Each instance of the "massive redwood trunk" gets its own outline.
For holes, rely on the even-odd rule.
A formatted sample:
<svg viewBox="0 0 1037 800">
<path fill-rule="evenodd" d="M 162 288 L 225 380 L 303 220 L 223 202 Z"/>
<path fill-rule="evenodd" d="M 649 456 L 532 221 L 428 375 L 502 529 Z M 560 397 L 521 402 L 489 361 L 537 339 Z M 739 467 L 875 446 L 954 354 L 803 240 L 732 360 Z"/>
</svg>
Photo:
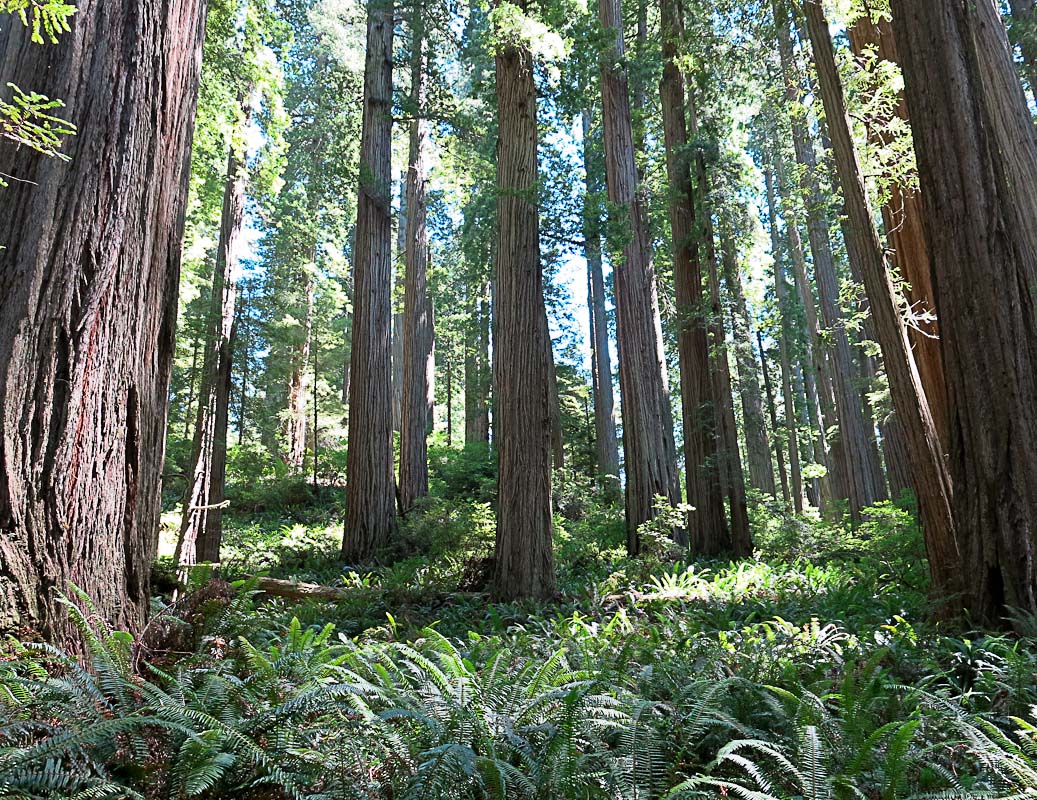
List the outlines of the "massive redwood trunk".
<svg viewBox="0 0 1037 800">
<path fill-rule="evenodd" d="M 425 117 L 429 57 L 421 4 L 414 3 L 412 24 L 412 84 L 411 93 L 415 117 L 410 124 L 409 165 L 407 180 L 405 262 L 406 276 L 404 302 L 404 325 L 399 483 L 399 505 L 403 513 L 410 511 L 417 500 L 428 494 L 428 469 L 427 440 L 433 408 L 433 336 L 432 303 L 427 284 L 428 250 L 426 191 L 428 171 L 429 122 Z"/>
<path fill-rule="evenodd" d="M 1037 151 L 1029 112 L 1015 72 L 1002 24 L 992 0 L 950 0 L 936 5 L 922 0 L 893 0 L 894 28 L 902 59 L 925 214 L 926 239 L 931 258 L 948 392 L 949 465 L 954 482 L 953 510 L 962 553 L 957 574 L 965 591 L 964 604 L 973 620 L 998 621 L 1008 606 L 1037 612 L 1037 405 L 1037 228 Z M 954 570 L 954 563 L 934 563 L 934 571 Z"/>
<path fill-rule="evenodd" d="M 537 200 L 537 115 L 533 57 L 526 43 L 505 40 L 497 44 L 496 75 L 499 128 L 497 155 L 497 313 L 494 329 L 494 364 L 497 389 L 495 415 L 499 469 L 494 594 L 501 599 L 552 596 L 554 588 L 551 450 L 552 446 L 551 391 L 553 365 L 543 296 Z"/>
<path fill-rule="evenodd" d="M 179 537 L 174 560 L 179 566 L 189 566 L 199 562 L 218 562 L 220 557 L 227 449 L 227 437 L 232 371 L 232 351 L 237 295 L 237 274 L 244 220 L 248 174 L 244 161 L 245 154 L 238 144 L 232 144 L 228 158 L 221 222 L 211 289 L 211 301 L 198 409 Z M 251 102 L 244 103 L 241 132 L 246 131 L 252 115 Z"/>
<path fill-rule="evenodd" d="M 582 116 L 583 140 L 582 144 L 587 198 L 584 203 L 584 221 L 585 255 L 588 266 L 588 301 L 592 363 L 592 387 L 594 396 L 596 463 L 598 475 L 607 483 L 606 490 L 610 495 L 618 490 L 619 462 L 614 393 L 602 261 L 600 205 L 596 197 L 601 191 L 598 169 L 601 163 L 595 163 L 591 134 L 592 113 L 584 109 Z"/>
<path fill-rule="evenodd" d="M 707 227 L 705 216 L 696 224 L 696 191 L 693 185 L 685 103 L 685 80 L 678 62 L 678 46 L 684 32 L 681 0 L 659 0 L 662 37 L 663 71 L 660 86 L 669 193 L 669 202 L 678 321 L 678 348 L 684 433 L 684 446 L 687 498 L 696 511 L 689 517 L 688 536 L 691 552 L 696 555 L 715 555 L 727 549 L 730 543 L 719 471 L 717 440 L 718 431 L 717 408 L 709 349 L 703 287 L 701 258 Z"/>
<path fill-rule="evenodd" d="M 346 504 L 342 557 L 351 563 L 366 559 L 389 542 L 396 528 L 392 414 L 391 337 L 392 318 L 391 301 L 391 185 L 392 69 L 393 14 L 391 2 L 373 0 L 368 6 L 366 63 L 354 271 L 355 287 L 348 436 Z"/>
<path fill-rule="evenodd" d="M 8 144 L 0 145 L 0 173 L 15 177 L 0 197 L 0 351 L 0 631 L 35 629 L 54 642 L 73 636 L 54 594 L 74 584 L 92 596 L 100 614 L 117 626 L 138 630 L 150 606 L 149 573 L 157 542 L 167 394 L 173 348 L 184 210 L 203 33 L 205 0 L 80 0 L 70 33 L 56 46 L 33 45 L 28 30 L 14 21 L 0 30 L 0 73 L 8 81 L 67 101 L 66 115 L 80 130 L 67 144 L 68 163 Z"/>
<path fill-rule="evenodd" d="M 839 180 L 842 187 L 848 220 L 846 244 L 852 258 L 859 264 L 882 352 L 894 406 L 906 436 L 933 578 L 933 587 L 936 595 L 949 595 L 959 588 L 957 571 L 961 566 L 954 522 L 951 515 L 952 480 L 946 465 L 900 313 L 900 309 L 868 200 L 851 131 L 827 22 L 822 9 L 814 0 L 808 0 L 804 8 Z"/>
<path fill-rule="evenodd" d="M 621 0 L 599 0 L 599 17 L 604 28 L 611 34 L 613 45 L 601 58 L 604 134 L 608 196 L 626 237 L 622 255 L 614 271 L 626 483 L 626 517 L 629 552 L 639 552 L 638 526 L 655 516 L 655 496 L 661 496 L 676 504 L 680 498 L 673 431 L 655 277 L 647 225 L 647 211 L 640 191 L 634 153 L 627 77 L 621 67 L 624 50 Z"/>
</svg>

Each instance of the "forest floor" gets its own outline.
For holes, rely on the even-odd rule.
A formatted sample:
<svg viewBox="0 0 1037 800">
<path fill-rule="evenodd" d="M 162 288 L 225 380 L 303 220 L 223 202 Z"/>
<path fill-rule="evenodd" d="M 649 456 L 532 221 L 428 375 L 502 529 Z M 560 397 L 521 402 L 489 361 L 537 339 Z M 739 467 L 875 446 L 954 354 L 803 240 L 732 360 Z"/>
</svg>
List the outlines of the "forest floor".
<svg viewBox="0 0 1037 800">
<path fill-rule="evenodd" d="M 357 572 L 340 563 L 340 493 L 283 481 L 237 487 L 225 523 L 224 590 L 208 587 L 171 610 L 190 624 L 171 647 L 132 651 L 128 639 L 83 615 L 94 630 L 94 673 L 78 671 L 58 654 L 23 651 L 0 663 L 0 717 L 7 708 L 22 738 L 0 726 L 0 790 L 19 779 L 27 797 L 180 797 L 557 800 L 745 797 L 754 800 L 803 798 L 1032 797 L 1037 793 L 1037 730 L 1030 724 L 1037 699 L 1037 642 L 1031 637 L 940 626 L 930 620 L 923 546 L 910 511 L 888 502 L 872 509 L 864 525 L 789 517 L 757 497 L 752 513 L 759 560 L 682 564 L 665 552 L 627 558 L 621 512 L 595 499 L 588 486 L 560 485 L 556 536 L 557 596 L 550 602 L 492 604 L 486 590 L 494 532 L 490 481 L 465 474 L 462 481 L 438 480 L 423 513 L 402 524 L 396 547 L 380 564 Z M 254 588 L 257 574 L 343 589 L 336 602 L 266 597 Z M 159 562 L 158 575 L 170 573 L 168 556 Z"/>
</svg>

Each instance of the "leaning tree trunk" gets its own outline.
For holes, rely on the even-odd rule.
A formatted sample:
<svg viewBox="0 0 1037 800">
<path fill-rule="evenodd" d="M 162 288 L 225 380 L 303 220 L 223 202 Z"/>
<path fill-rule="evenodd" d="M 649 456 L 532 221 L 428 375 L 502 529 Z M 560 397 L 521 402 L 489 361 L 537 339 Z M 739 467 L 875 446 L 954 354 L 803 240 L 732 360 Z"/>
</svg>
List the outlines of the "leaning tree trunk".
<svg viewBox="0 0 1037 800">
<path fill-rule="evenodd" d="M 597 474 L 606 482 L 606 490 L 610 495 L 618 489 L 619 473 L 618 439 L 616 429 L 615 403 L 602 263 L 600 204 L 597 197 L 601 192 L 600 179 L 591 136 L 592 113 L 585 109 L 582 115 L 583 140 L 582 144 L 586 186 L 583 224 L 585 244 L 585 255 L 588 266 L 589 307 L 594 401 Z"/>
<path fill-rule="evenodd" d="M 753 487 L 772 496 L 776 493 L 773 466 L 753 343 L 751 327 L 733 242 L 730 236 L 722 229 L 722 267 L 730 305 L 735 357 L 738 375 L 738 389 L 741 405 L 750 480 Z"/>
<path fill-rule="evenodd" d="M 178 566 L 186 568 L 198 562 L 218 562 L 220 558 L 227 450 L 227 439 L 232 370 L 232 351 L 237 295 L 237 272 L 240 255 L 248 179 L 245 155 L 237 144 L 232 144 L 228 158 L 220 231 L 211 290 L 211 306 L 191 460 L 188 472 L 189 483 L 185 496 L 179 536 L 174 560 Z M 242 131 L 246 130 L 252 115 L 251 102 L 243 103 Z"/>
<path fill-rule="evenodd" d="M 399 503 L 401 512 L 408 513 L 418 499 L 427 496 L 429 485 L 427 440 L 429 422 L 434 404 L 432 377 L 433 367 L 433 337 L 432 304 L 427 285 L 428 247 L 426 192 L 428 166 L 429 122 L 424 117 L 427 93 L 428 41 L 425 35 L 421 3 L 415 3 L 413 8 L 412 83 L 411 93 L 415 116 L 410 125 L 409 166 L 407 181 L 407 220 L 405 250 L 404 340 L 403 345 L 402 396 L 399 479 Z"/>
<path fill-rule="evenodd" d="M 497 444 L 499 468 L 494 594 L 501 599 L 552 596 L 555 587 L 552 545 L 551 400 L 551 346 L 544 303 L 539 245 L 536 93 L 533 56 L 527 44 L 504 40 L 497 45 L 496 66 L 499 131 L 497 154 L 497 313 L 494 330 Z"/>
<path fill-rule="evenodd" d="M 364 560 L 389 543 L 396 528 L 392 414 L 391 335 L 392 322 L 391 207 L 392 56 L 393 24 L 392 4 L 386 0 L 372 0 L 368 6 L 366 62 L 354 270 L 355 287 L 348 436 L 346 503 L 342 558 L 350 563 Z"/>
<path fill-rule="evenodd" d="M 1037 289 L 1037 151 L 1027 105 L 1016 76 L 1002 24 L 992 0 L 950 1 L 936 5 L 916 0 L 892 1 L 894 28 L 903 61 L 905 86 L 915 144 L 941 331 L 948 394 L 949 464 L 954 483 L 954 517 L 961 546 L 960 576 L 965 606 L 974 621 L 996 622 L 1009 606 L 1037 612 L 1037 407 Z M 938 570 L 953 570 L 955 565 L 940 563 Z"/>
<path fill-rule="evenodd" d="M 92 597 L 99 614 L 118 627 L 140 630 L 150 605 L 150 567 L 157 545 L 166 412 L 176 316 L 180 253 L 203 30 L 205 0 L 80 0 L 70 31 L 57 47 L 30 44 L 31 31 L 16 22 L 0 30 L 0 63 L 5 80 L 65 100 L 65 113 L 80 131 L 65 147 L 71 161 L 43 157 L 28 148 L 0 147 L 0 173 L 15 177 L 0 195 L 0 350 L 0 631 L 37 631 L 56 643 L 76 638 L 55 595 L 74 584 Z"/>
<path fill-rule="evenodd" d="M 655 498 L 660 495 L 675 505 L 680 499 L 679 485 L 656 284 L 644 200 L 639 191 L 634 153 L 627 77 L 620 67 L 624 51 L 621 0 L 599 0 L 600 23 L 613 36 L 613 45 L 601 60 L 604 134 L 608 196 L 614 210 L 627 228 L 625 245 L 614 271 L 626 482 L 626 515 L 628 551 L 635 555 L 641 546 L 636 532 L 639 525 L 655 516 Z"/>
<path fill-rule="evenodd" d="M 936 596 L 948 596 L 959 588 L 958 573 L 961 564 L 954 520 L 951 515 L 952 481 L 941 451 L 934 421 L 931 416 L 900 313 L 900 308 L 869 205 L 850 126 L 828 26 L 822 8 L 811 0 L 804 7 L 839 179 L 842 185 L 850 235 L 846 243 L 851 256 L 861 265 L 863 281 L 875 323 L 895 409 L 906 435 Z M 990 353 L 984 350 L 984 363 L 989 363 Z"/>
<path fill-rule="evenodd" d="M 687 120 L 685 112 L 685 80 L 678 62 L 678 47 L 683 34 L 683 11 L 679 0 L 660 0 L 663 70 L 660 86 L 669 193 L 669 201 L 678 323 L 678 348 L 684 433 L 684 447 L 687 499 L 696 511 L 689 517 L 688 538 L 692 555 L 713 556 L 729 548 L 730 542 L 718 465 L 717 433 L 717 405 L 710 361 L 702 275 L 701 253 L 706 234 L 705 210 L 701 221 L 696 220 L 696 193 L 692 183 Z"/>
</svg>

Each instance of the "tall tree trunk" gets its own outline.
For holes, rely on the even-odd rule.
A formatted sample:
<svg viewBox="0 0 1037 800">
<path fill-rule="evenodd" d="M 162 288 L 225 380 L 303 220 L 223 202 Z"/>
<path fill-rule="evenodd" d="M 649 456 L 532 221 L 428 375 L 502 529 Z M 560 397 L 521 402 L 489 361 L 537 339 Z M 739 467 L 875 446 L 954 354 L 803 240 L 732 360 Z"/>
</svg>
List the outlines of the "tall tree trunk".
<svg viewBox="0 0 1037 800">
<path fill-rule="evenodd" d="M 792 119 L 793 142 L 800 174 L 802 198 L 806 205 L 807 225 L 822 314 L 831 335 L 832 382 L 837 406 L 844 480 L 851 516 L 859 519 L 861 510 L 883 497 L 885 492 L 880 465 L 869 442 L 870 435 L 857 390 L 852 352 L 839 303 L 839 286 L 824 211 L 825 206 L 816 174 L 816 160 L 804 118 L 795 114 Z M 774 0 L 773 6 L 787 103 L 793 109 L 802 108 L 798 87 L 798 68 L 793 51 L 786 0 Z"/>
<path fill-rule="evenodd" d="M 687 120 L 685 113 L 685 80 L 678 63 L 678 45 L 683 35 L 683 11 L 679 0 L 660 0 L 660 16 L 662 28 L 663 73 L 660 85 L 667 167 L 670 188 L 669 209 L 673 244 L 674 276 L 679 324 L 678 347 L 681 382 L 687 498 L 696 511 L 690 516 L 688 534 L 691 552 L 696 555 L 717 555 L 730 545 L 718 466 L 717 437 L 717 406 L 710 362 L 700 248 L 712 231 L 703 208 L 702 220 L 696 221 L 696 190 L 692 183 Z"/>
<path fill-rule="evenodd" d="M 738 388 L 741 404 L 751 486 L 774 497 L 776 491 L 773 467 L 753 344 L 751 327 L 733 242 L 730 235 L 722 230 L 722 264 L 725 283 L 730 304 L 735 356 L 738 373 Z"/>
<path fill-rule="evenodd" d="M 787 439 L 793 509 L 799 514 L 803 509 L 803 492 L 795 409 L 791 378 L 791 366 L 788 343 L 787 298 L 787 286 L 783 268 L 781 262 L 772 173 L 769 167 L 765 169 L 766 188 L 772 252 L 774 263 L 775 293 L 778 310 L 778 328 L 776 334 L 778 340 L 784 408 L 784 417 Z"/>
<path fill-rule="evenodd" d="M 628 551 L 635 555 L 640 549 L 636 528 L 655 515 L 655 496 L 662 496 L 675 505 L 680 499 L 674 440 L 656 285 L 643 196 L 639 194 L 632 136 L 628 81 L 621 67 L 624 52 L 621 0 L 599 0 L 600 23 L 613 36 L 613 47 L 602 57 L 603 122 L 608 196 L 614 210 L 627 229 L 625 245 L 614 270 L 626 482 L 626 512 Z"/>
<path fill-rule="evenodd" d="M 490 439 L 489 402 L 491 379 L 489 364 L 489 344 L 490 288 L 488 282 L 481 282 L 469 300 L 470 315 L 466 330 L 464 375 L 465 389 L 465 444 L 488 444 Z"/>
<path fill-rule="evenodd" d="M 916 362 L 931 412 L 942 442 L 947 438 L 947 400 L 935 300 L 928 249 L 925 240 L 921 194 L 917 189 L 898 181 L 889 186 L 889 199 L 881 209 L 890 259 L 906 283 L 903 287 L 914 317 L 914 324 L 907 330 Z M 880 59 L 899 65 L 895 39 L 890 21 L 884 17 L 875 22 L 866 13 L 848 29 L 849 39 L 854 52 L 859 55 L 870 49 Z M 888 137 L 882 131 L 888 119 L 868 120 L 868 137 L 878 147 L 889 146 Z M 906 99 L 901 92 L 894 112 L 901 120 L 910 121 Z"/>
<path fill-rule="evenodd" d="M 301 274 L 302 288 L 305 299 L 305 309 L 303 322 L 295 343 L 288 389 L 288 415 L 286 423 L 286 448 L 285 461 L 295 472 L 301 472 L 304 466 L 305 459 L 308 418 L 306 407 L 309 390 L 309 364 L 313 321 L 314 295 L 315 290 L 313 277 L 308 271 Z"/>
<path fill-rule="evenodd" d="M 761 331 L 757 329 L 756 334 L 771 425 L 771 429 L 774 433 L 774 446 L 778 472 L 780 480 L 783 501 L 786 508 L 791 506 L 791 496 L 783 451 L 781 445 L 780 438 L 777 434 L 778 426 L 775 397 L 770 377 Z"/>
<path fill-rule="evenodd" d="M 944 460 L 934 422 L 931 416 L 901 317 L 900 310 L 868 201 L 851 132 L 828 26 L 822 8 L 811 0 L 803 5 L 839 178 L 843 190 L 850 235 L 845 244 L 862 269 L 862 276 L 874 319 L 896 412 L 906 433 L 936 595 L 945 595 L 955 591 L 959 562 L 959 551 L 951 512 L 952 482 Z"/>
<path fill-rule="evenodd" d="M 603 478 L 608 492 L 612 493 L 619 488 L 619 458 L 616 426 L 615 403 L 602 263 L 600 204 L 598 198 L 602 189 L 591 134 L 593 119 L 591 111 L 585 108 L 582 115 L 583 140 L 582 144 L 586 186 L 583 226 L 588 273 L 590 329 L 595 420 L 595 435 L 597 474 Z"/>
<path fill-rule="evenodd" d="M 204 0 L 80 0 L 71 31 L 57 47 L 30 44 L 31 31 L 19 24 L 5 24 L 0 32 L 0 62 L 6 80 L 64 100 L 79 133 L 63 147 L 71 161 L 44 157 L 26 147 L 0 149 L 0 173 L 18 178 L 0 193 L 0 241 L 5 247 L 0 264 L 0 552 L 0 632 L 32 628 L 54 642 L 78 639 L 55 595 L 73 584 L 91 596 L 100 615 L 116 626 L 137 632 L 143 625 L 150 603 L 150 568 L 157 546 L 168 390 L 174 343 L 181 244 L 205 10 Z"/>
<path fill-rule="evenodd" d="M 505 600 L 528 596 L 546 598 L 553 594 L 551 434 L 551 376 L 550 345 L 543 294 L 539 244 L 536 95 L 533 58 L 528 46 L 517 41 L 499 42 L 496 63 L 499 134 L 497 154 L 497 247 L 495 345 L 496 416 L 499 469 L 494 595 Z M 526 0 L 520 0 L 520 9 L 525 10 Z"/>
<path fill-rule="evenodd" d="M 192 359 L 187 381 L 188 387 L 187 399 L 184 416 L 184 430 L 183 437 L 186 438 L 191 435 L 191 425 L 195 420 L 195 416 L 192 412 L 195 400 L 195 385 L 198 379 L 198 366 L 199 356 L 203 349 L 203 343 L 200 337 L 196 337 L 192 344 Z"/>
<path fill-rule="evenodd" d="M 232 343 L 237 295 L 237 275 L 248 182 L 248 172 L 238 145 L 232 145 L 228 157 L 220 231 L 213 274 L 208 329 L 192 452 L 175 561 L 180 568 L 200 562 L 219 562 L 222 534 L 222 511 L 224 502 L 228 423 L 232 372 Z M 247 130 L 252 114 L 251 101 L 243 102 L 242 132 Z"/>
<path fill-rule="evenodd" d="M 389 0 L 369 0 L 368 13 L 363 122 L 361 144 L 356 243 L 354 251 L 354 308 L 345 519 L 342 558 L 352 563 L 364 560 L 389 543 L 396 528 L 394 459 L 391 400 L 392 394 L 391 357 L 392 295 L 391 157 L 393 8 Z"/>
<path fill-rule="evenodd" d="M 434 398 L 432 393 L 433 345 L 432 305 L 427 286 L 428 248 L 426 193 L 428 170 L 429 123 L 424 117 L 427 97 L 428 47 L 421 4 L 415 1 L 412 13 L 412 100 L 415 116 L 410 127 L 410 147 L 406 205 L 408 210 L 405 248 L 406 276 L 404 307 L 404 327 L 402 385 L 402 425 L 400 442 L 399 501 L 401 512 L 409 512 L 417 500 L 428 495 L 428 463 L 427 448 L 428 426 L 432 413 Z"/>
<path fill-rule="evenodd" d="M 1034 524 L 1037 519 L 1037 305 L 1034 295 L 1037 279 L 1037 147 L 1026 102 L 1018 83 L 1002 24 L 992 1 L 930 3 L 896 0 L 892 4 L 895 33 L 901 52 L 925 214 L 926 237 L 932 265 L 948 393 L 949 462 L 954 488 L 953 508 L 961 549 L 958 576 L 965 593 L 964 605 L 973 620 L 996 621 L 1009 606 L 1037 612 L 1037 571 Z M 956 564 L 931 552 L 937 579 Z"/>
</svg>

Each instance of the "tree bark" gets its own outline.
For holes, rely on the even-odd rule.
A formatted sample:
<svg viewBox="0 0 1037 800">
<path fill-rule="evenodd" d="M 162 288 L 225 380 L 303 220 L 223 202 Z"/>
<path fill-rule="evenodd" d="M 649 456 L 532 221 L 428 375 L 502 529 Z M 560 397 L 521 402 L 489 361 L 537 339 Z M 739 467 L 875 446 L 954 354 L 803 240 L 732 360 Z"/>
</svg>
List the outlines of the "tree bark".
<svg viewBox="0 0 1037 800">
<path fill-rule="evenodd" d="M 953 508 L 962 553 L 956 573 L 965 591 L 964 605 L 973 621 L 998 622 L 1008 606 L 1037 612 L 1037 571 L 1034 522 L 1037 517 L 1037 417 L 1033 401 L 1037 393 L 1037 230 L 1037 152 L 1030 115 L 1016 75 L 1002 23 L 992 1 L 932 3 L 893 0 L 894 29 L 903 60 L 905 86 L 915 144 L 941 333 L 948 394 L 949 463 L 954 487 Z M 955 569 L 952 559 L 930 553 L 936 574 Z"/>
<path fill-rule="evenodd" d="M 429 124 L 425 117 L 429 56 L 421 3 L 414 3 L 412 15 L 412 100 L 415 116 L 410 125 L 409 162 L 407 181 L 407 223 L 405 248 L 406 278 L 404 304 L 404 327 L 402 385 L 402 425 L 400 441 L 399 501 L 401 513 L 410 512 L 417 500 L 427 495 L 429 486 L 427 443 L 429 421 L 433 411 L 433 336 L 432 305 L 427 283 L 428 249 L 426 190 L 428 170 Z"/>
<path fill-rule="evenodd" d="M 488 282 L 481 282 L 469 299 L 470 314 L 466 331 L 464 375 L 465 391 L 465 444 L 488 444 L 490 439 L 489 400 L 491 381 L 489 363 L 489 342 L 490 290 Z"/>
<path fill-rule="evenodd" d="M 305 463 L 306 441 L 308 425 L 308 416 L 306 410 L 307 397 L 309 390 L 309 367 L 314 305 L 314 284 L 312 275 L 304 271 L 300 276 L 305 303 L 304 318 L 294 346 L 295 351 L 292 356 L 292 369 L 289 380 L 288 395 L 288 417 L 286 423 L 286 445 L 285 462 L 296 472 L 302 472 Z"/>
<path fill-rule="evenodd" d="M 680 498 L 673 430 L 654 269 L 652 262 L 644 199 L 639 193 L 633 145 L 627 76 L 621 67 L 624 52 L 621 0 L 598 0 L 601 25 L 613 36 L 613 46 L 603 55 L 601 63 L 606 174 L 609 200 L 619 219 L 626 227 L 626 241 L 614 270 L 626 482 L 626 513 L 628 552 L 639 553 L 638 526 L 655 516 L 655 496 L 662 496 L 675 505 Z"/>
<path fill-rule="evenodd" d="M 232 370 L 232 352 L 237 294 L 237 276 L 248 182 L 245 154 L 233 143 L 228 156 L 223 207 L 211 291 L 211 304 L 191 462 L 188 471 L 189 483 L 185 496 L 179 537 L 174 559 L 178 567 L 185 568 L 199 562 L 219 562 L 222 533 L 222 512 L 224 503 L 228 424 Z M 241 132 L 247 130 L 252 115 L 251 101 L 243 102 Z"/>
<path fill-rule="evenodd" d="M 551 449 L 552 451 L 550 342 L 544 303 L 539 243 L 536 91 L 532 55 L 527 45 L 515 40 L 498 43 L 496 67 L 499 131 L 497 154 L 497 244 L 495 344 L 496 422 L 499 469 L 494 595 L 504 601 L 525 597 L 549 598 L 554 591 Z M 526 2 L 520 0 L 519 7 L 525 12 Z"/>
<path fill-rule="evenodd" d="M 781 446 L 780 439 L 777 435 L 778 423 L 775 398 L 767 363 L 766 354 L 763 343 L 761 330 L 757 329 L 756 334 L 771 426 L 771 430 L 775 433 L 774 438 L 774 445 L 777 467 L 781 485 L 783 502 L 786 508 L 791 506 L 791 496 L 783 451 Z"/>
<path fill-rule="evenodd" d="M 738 375 L 738 390 L 741 404 L 747 456 L 751 485 L 762 492 L 774 496 L 776 492 L 774 471 L 755 355 L 750 321 L 733 243 L 729 234 L 722 230 L 722 268 L 729 301 L 735 358 Z"/>
<path fill-rule="evenodd" d="M 345 519 L 342 558 L 351 564 L 367 559 L 389 543 L 396 529 L 392 407 L 391 338 L 392 318 L 392 283 L 391 169 L 393 8 L 389 0 L 371 0 L 368 5 L 366 62 L 354 270 L 354 308 Z"/>
<path fill-rule="evenodd" d="M 606 484 L 606 491 L 611 494 L 619 488 L 619 458 L 616 426 L 615 403 L 602 260 L 600 207 L 597 197 L 602 190 L 591 134 L 593 116 L 588 108 L 582 113 L 583 141 L 583 158 L 585 170 L 584 235 L 588 274 L 590 329 L 592 360 L 592 382 L 594 398 L 596 455 L 597 473 Z"/>
<path fill-rule="evenodd" d="M 63 147 L 71 161 L 44 157 L 27 148 L 0 147 L 0 172 L 19 178 L 0 193 L 0 242 L 5 246 L 0 263 L 0 551 L 0 631 L 34 629 L 56 643 L 78 640 L 55 594 L 75 585 L 91 596 L 100 615 L 120 629 L 141 629 L 150 605 L 150 569 L 157 545 L 166 413 L 176 317 L 181 244 L 205 12 L 205 0 L 80 0 L 71 30 L 57 47 L 30 44 L 31 31 L 16 22 L 0 30 L 0 72 L 10 81 L 67 102 L 62 113 L 80 132 Z"/>
<path fill-rule="evenodd" d="M 681 0 L 659 0 L 662 35 L 663 72 L 660 87 L 667 169 L 670 193 L 669 202 L 678 321 L 678 348 L 684 433 L 684 446 L 687 498 L 696 511 L 689 517 L 688 538 L 692 554 L 710 556 L 725 551 L 730 544 L 718 463 L 718 413 L 707 332 L 707 303 L 704 298 L 701 257 L 707 235 L 711 235 L 706 210 L 701 210 L 702 220 L 696 220 L 696 207 L 699 201 L 692 180 L 685 101 L 685 81 L 678 62 L 678 46 L 684 34 Z"/>
<path fill-rule="evenodd" d="M 810 0 L 804 6 L 827 121 L 848 218 L 848 249 L 862 269 L 862 276 L 874 319 L 896 413 L 900 418 L 907 440 L 933 578 L 934 594 L 945 597 L 956 590 L 960 557 L 951 510 L 952 486 L 951 476 L 944 461 L 934 421 L 931 416 L 900 313 L 900 309 L 868 200 L 851 131 L 827 22 L 820 6 Z"/>
</svg>

